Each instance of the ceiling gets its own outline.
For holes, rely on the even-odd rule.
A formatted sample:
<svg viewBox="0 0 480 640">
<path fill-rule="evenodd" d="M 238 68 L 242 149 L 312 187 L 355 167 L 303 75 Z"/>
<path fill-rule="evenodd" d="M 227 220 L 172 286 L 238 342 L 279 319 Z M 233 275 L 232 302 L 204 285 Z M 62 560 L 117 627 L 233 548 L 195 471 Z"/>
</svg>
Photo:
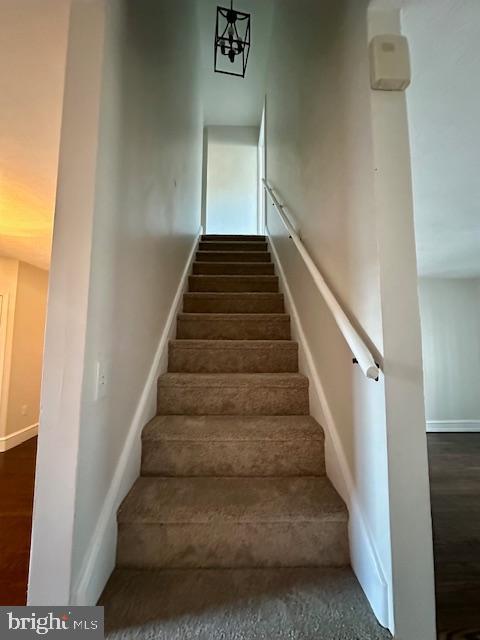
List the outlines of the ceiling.
<svg viewBox="0 0 480 640">
<path fill-rule="evenodd" d="M 205 125 L 259 126 L 264 100 L 265 77 L 273 11 L 273 0 L 234 0 L 234 8 L 251 14 L 251 49 L 245 78 L 232 77 L 213 72 L 213 47 L 217 4 L 229 7 L 229 1 L 222 2 L 215 0 L 199 0 L 199 20 L 201 51 L 201 82 L 205 121 Z"/>
<path fill-rule="evenodd" d="M 413 0 L 405 3 L 402 13 L 403 30 L 410 43 L 413 77 L 411 86 L 407 92 L 413 173 L 417 250 L 420 275 L 440 277 L 480 277 L 480 84 L 479 80 L 480 58 L 480 2 L 469 0 Z"/>
<path fill-rule="evenodd" d="M 58 157 L 68 17 L 68 4 L 63 0 L 2 0 L 0 11 L 0 40 L 3 44 L 0 59 L 0 84 L 2 88 L 0 99 L 0 256 L 15 258 L 45 269 L 49 267 Z"/>
</svg>

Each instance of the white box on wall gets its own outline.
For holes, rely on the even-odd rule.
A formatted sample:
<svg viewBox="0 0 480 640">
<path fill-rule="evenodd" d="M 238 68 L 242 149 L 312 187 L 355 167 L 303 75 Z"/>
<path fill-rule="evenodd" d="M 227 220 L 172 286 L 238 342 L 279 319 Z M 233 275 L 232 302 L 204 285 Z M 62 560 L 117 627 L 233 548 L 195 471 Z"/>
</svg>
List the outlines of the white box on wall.
<svg viewBox="0 0 480 640">
<path fill-rule="evenodd" d="M 374 36 L 370 43 L 370 64 L 371 88 L 376 90 L 393 91 L 403 91 L 410 85 L 411 77 L 410 60 L 408 42 L 404 36 L 387 34 Z"/>
</svg>

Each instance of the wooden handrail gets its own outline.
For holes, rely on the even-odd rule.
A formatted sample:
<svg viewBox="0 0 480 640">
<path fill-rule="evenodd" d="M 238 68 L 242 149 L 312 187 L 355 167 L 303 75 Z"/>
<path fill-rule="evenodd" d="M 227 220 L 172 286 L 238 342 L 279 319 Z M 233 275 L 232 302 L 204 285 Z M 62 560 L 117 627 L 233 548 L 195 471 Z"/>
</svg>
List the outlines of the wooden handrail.
<svg viewBox="0 0 480 640">
<path fill-rule="evenodd" d="M 378 381 L 380 369 L 368 347 L 353 326 L 307 251 L 300 238 L 298 226 L 280 202 L 272 187 L 263 179 L 264 188 L 272 201 L 280 217 L 304 262 L 317 288 L 325 301 L 353 355 L 353 362 L 357 363 L 366 377 Z"/>
</svg>

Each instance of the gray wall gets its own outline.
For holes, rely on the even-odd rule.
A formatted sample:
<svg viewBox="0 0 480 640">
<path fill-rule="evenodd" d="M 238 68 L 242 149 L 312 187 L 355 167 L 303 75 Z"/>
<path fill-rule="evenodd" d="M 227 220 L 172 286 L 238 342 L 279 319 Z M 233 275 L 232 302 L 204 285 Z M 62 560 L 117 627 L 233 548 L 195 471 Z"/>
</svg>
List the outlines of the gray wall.
<svg viewBox="0 0 480 640">
<path fill-rule="evenodd" d="M 463 279 L 421 278 L 419 282 L 420 302 L 422 329 L 427 429 L 442 430 L 463 430 L 480 429 L 480 278 Z"/>
<path fill-rule="evenodd" d="M 195 4 L 193 0 L 125 0 L 110 3 L 107 16 L 99 147 L 87 333 L 87 341 L 78 468 L 73 566 L 73 581 L 79 574 L 121 454 L 191 247 L 200 224 L 202 141 L 202 127 L 197 68 L 198 48 L 196 33 Z M 104 363 L 108 377 L 107 395 L 101 402 L 95 401 L 96 361 Z"/>
</svg>

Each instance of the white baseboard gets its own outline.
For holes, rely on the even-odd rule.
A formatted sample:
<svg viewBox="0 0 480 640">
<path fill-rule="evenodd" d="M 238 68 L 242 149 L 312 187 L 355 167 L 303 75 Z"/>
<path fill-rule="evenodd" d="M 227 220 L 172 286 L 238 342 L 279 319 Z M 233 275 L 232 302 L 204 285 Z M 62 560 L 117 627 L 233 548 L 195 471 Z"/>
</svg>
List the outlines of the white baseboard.
<svg viewBox="0 0 480 640">
<path fill-rule="evenodd" d="M 342 480 L 338 482 L 329 474 L 332 481 L 339 491 L 342 484 L 342 496 L 347 504 L 349 512 L 349 529 L 350 549 L 352 566 L 378 620 L 383 627 L 389 627 L 392 616 L 389 610 L 389 602 L 388 583 L 368 525 L 363 516 L 360 505 L 356 497 L 355 483 L 349 468 L 346 457 L 326 396 L 306 335 L 278 254 L 267 227 L 266 232 L 269 237 L 269 243 L 278 274 L 281 289 L 284 294 L 286 309 L 291 318 L 292 336 L 299 344 L 299 358 L 300 370 L 310 379 L 310 414 L 325 427 L 327 439 L 331 444 L 331 452 L 334 457 L 335 472 Z"/>
<path fill-rule="evenodd" d="M 0 452 L 4 452 L 9 450 L 19 445 L 38 434 L 38 423 L 34 423 L 36 424 L 31 425 L 6 436 L 0 438 Z"/>
<path fill-rule="evenodd" d="M 471 433 L 480 432 L 480 419 L 478 420 L 427 420 L 427 432 L 434 433 L 466 433 L 470 432 Z"/>
<path fill-rule="evenodd" d="M 120 504 L 139 475 L 141 448 L 141 433 L 145 424 L 152 418 L 152 406 L 156 406 L 157 380 L 160 374 L 166 370 L 168 359 L 168 342 L 174 337 L 177 315 L 181 308 L 183 294 L 187 287 L 190 270 L 203 229 L 200 227 L 190 252 L 175 295 L 142 392 L 108 492 L 105 498 L 95 530 L 89 545 L 89 551 L 84 559 L 78 579 L 72 588 L 70 604 L 80 606 L 95 605 L 115 565 L 117 534 L 116 514 Z"/>
</svg>

